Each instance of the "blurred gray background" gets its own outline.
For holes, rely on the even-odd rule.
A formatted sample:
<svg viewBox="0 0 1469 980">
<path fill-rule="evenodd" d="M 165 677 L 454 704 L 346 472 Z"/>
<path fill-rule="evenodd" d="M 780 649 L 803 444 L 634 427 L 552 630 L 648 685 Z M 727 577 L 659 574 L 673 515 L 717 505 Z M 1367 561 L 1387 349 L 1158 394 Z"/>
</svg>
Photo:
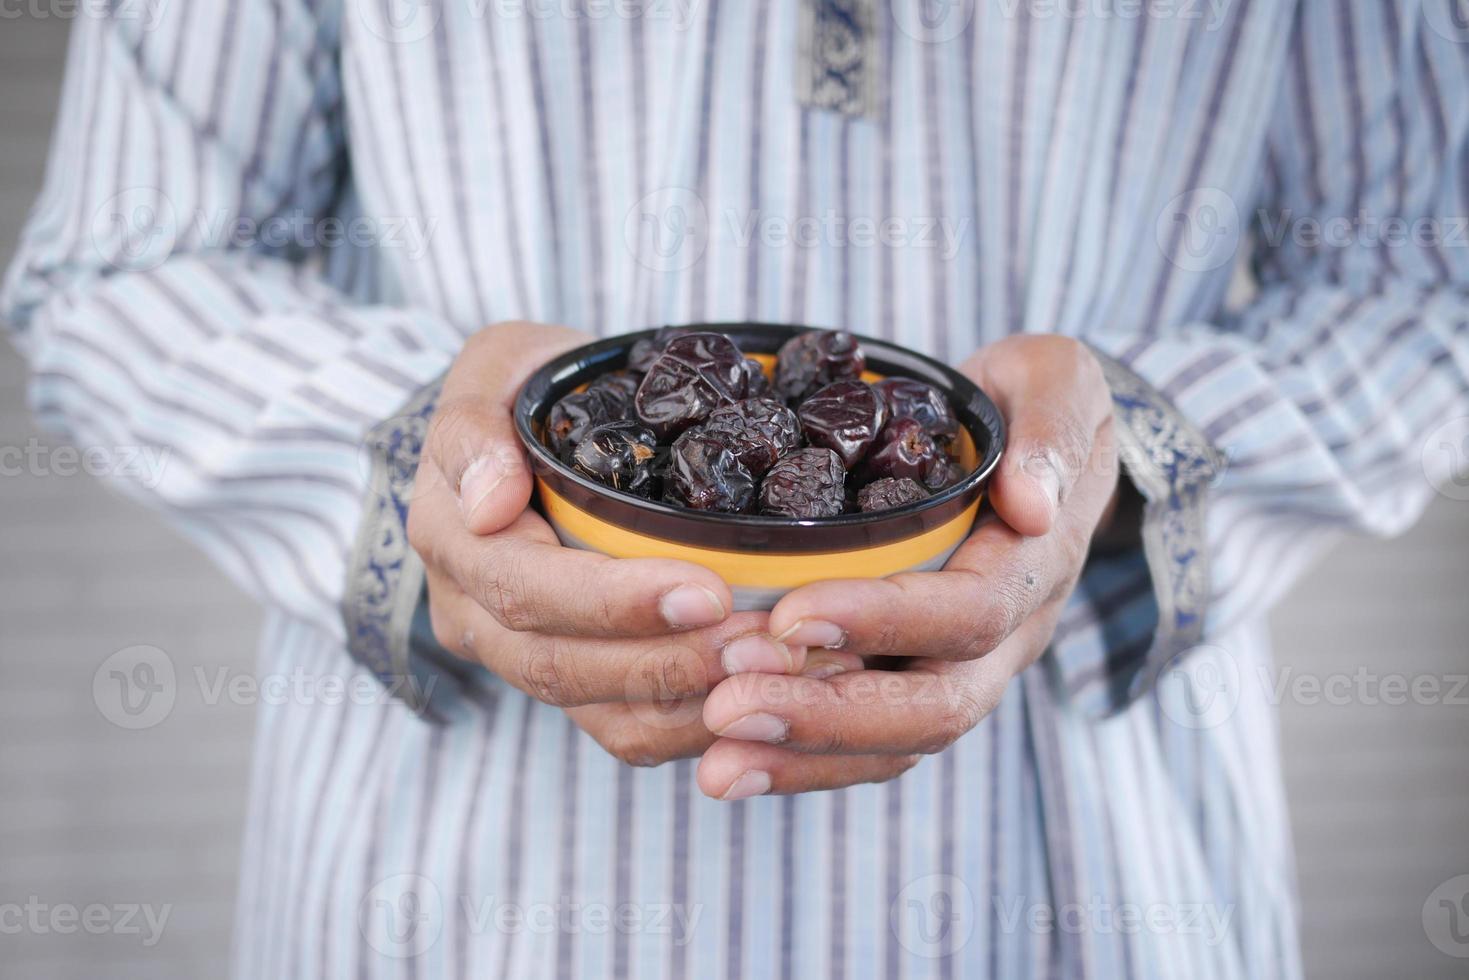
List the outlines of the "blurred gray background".
<svg viewBox="0 0 1469 980">
<path fill-rule="evenodd" d="M 172 905 L 161 941 L 146 947 L 147 933 L 10 929 L 0 914 L 0 977 L 200 978 L 222 975 L 227 959 L 253 721 L 250 706 L 208 702 L 200 684 L 183 682 L 168 720 L 144 731 L 124 731 L 101 717 L 92 699 L 93 674 L 112 652 L 142 643 L 167 651 L 181 675 L 249 675 L 260 615 L 218 572 L 154 517 L 87 478 L 20 474 L 0 477 L 0 828 L 0 912 L 7 903 Z M 1284 699 L 1281 720 L 1300 869 L 1307 968 L 1312 978 L 1464 977 L 1469 964 L 1434 947 L 1425 934 L 1425 904 L 1437 886 L 1469 869 L 1469 687 L 1448 698 L 1469 667 L 1469 503 L 1440 498 L 1414 532 L 1394 543 L 1354 542 L 1335 551 L 1272 618 L 1283 678 L 1346 678 L 1367 697 Z M 26 14 L 27 4 L 0 8 L 0 267 L 7 261 L 40 179 L 63 66 L 67 19 Z M 0 447 L 23 447 L 39 436 L 24 406 L 25 365 L 0 342 Z M 1393 689 L 1355 679 L 1362 667 L 1375 677 L 1436 680 L 1442 693 L 1419 704 L 1387 704 Z M 1449 949 L 1469 957 L 1469 935 Z"/>
</svg>

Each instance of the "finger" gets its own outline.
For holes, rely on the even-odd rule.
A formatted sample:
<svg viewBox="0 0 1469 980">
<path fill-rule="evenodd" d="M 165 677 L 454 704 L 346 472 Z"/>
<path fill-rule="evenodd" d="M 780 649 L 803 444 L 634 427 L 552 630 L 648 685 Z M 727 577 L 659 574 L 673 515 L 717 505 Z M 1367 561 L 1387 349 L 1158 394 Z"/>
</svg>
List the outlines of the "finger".
<svg viewBox="0 0 1469 980">
<path fill-rule="evenodd" d="M 989 500 L 996 513 L 1016 530 L 1028 535 L 1042 535 L 1049 532 L 1091 457 L 1092 447 L 1100 422 L 1095 425 L 1063 405 L 1039 405 L 1017 410 L 1007 418 L 1009 437 L 1005 461 L 997 470 L 989 488 Z"/>
<path fill-rule="evenodd" d="M 588 636 L 644 636 L 713 625 L 726 619 L 734 604 L 729 587 L 712 571 L 692 563 L 666 559 L 616 559 L 562 546 L 545 520 L 531 511 L 523 511 L 504 530 L 482 537 L 464 533 L 450 495 L 441 491 L 415 501 L 409 524 L 409 540 L 429 564 L 436 564 L 506 628 L 519 631 Z"/>
<path fill-rule="evenodd" d="M 833 647 L 862 656 L 920 656 L 951 660 L 971 660 L 993 650 L 1041 605 L 1066 595 L 1086 547 L 1081 535 L 1060 532 L 1036 538 L 1025 537 L 994 517 L 982 522 L 939 572 L 897 574 L 884 579 L 827 580 L 806 585 L 782 596 L 770 613 L 770 630 L 782 642 L 809 647 Z"/>
<path fill-rule="evenodd" d="M 804 664 L 798 671 L 803 676 L 818 679 L 826 679 L 840 673 L 865 669 L 865 664 L 861 657 L 848 652 L 836 650 L 799 648 L 805 651 Z"/>
<path fill-rule="evenodd" d="M 508 524 L 529 502 L 531 481 L 524 451 L 514 428 L 512 413 L 515 395 L 528 376 L 553 356 L 587 341 L 587 334 L 567 328 L 521 323 L 502 323 L 477 332 L 468 341 L 445 380 L 426 440 L 425 454 L 459 501 L 464 524 L 476 534 L 488 534 Z"/>
<path fill-rule="evenodd" d="M 738 675 L 719 684 L 706 697 L 702 714 L 706 728 L 724 738 L 774 745 L 801 752 L 824 755 L 925 754 L 941 751 L 966 733 L 994 708 L 1011 676 L 1006 665 L 988 666 L 982 661 L 959 665 L 919 660 L 901 671 L 859 671 L 840 674 L 825 680 L 765 675 Z"/>
<path fill-rule="evenodd" d="M 863 783 L 883 782 L 895 778 L 914 766 L 922 757 L 917 755 L 887 756 L 811 756 L 792 751 L 783 747 L 719 739 L 704 753 L 697 770 L 697 783 L 704 795 L 717 799 L 733 801 L 759 795 L 787 794 L 836 789 Z"/>
<path fill-rule="evenodd" d="M 754 612 L 736 614 L 718 626 L 659 637 L 628 639 L 592 639 L 506 630 L 467 595 L 431 582 L 431 611 L 436 637 L 446 647 L 485 666 L 530 696 L 560 708 L 596 703 L 662 703 L 702 696 L 732 674 L 755 670 L 783 673 L 803 667 L 804 653 L 774 642 L 766 632 L 766 614 Z"/>
<path fill-rule="evenodd" d="M 993 345 L 978 353 L 961 368 L 977 378 L 994 400 L 1007 422 L 1007 445 L 1002 463 L 989 486 L 990 502 L 1001 518 L 1025 535 L 1043 535 L 1051 528 L 1060 509 L 1087 468 L 1098 429 L 1110 419 L 1111 407 L 1106 383 L 1095 357 L 1081 344 L 1069 338 L 1033 336 Z"/>
<path fill-rule="evenodd" d="M 475 534 L 489 534 L 504 528 L 529 505 L 533 485 L 525 452 L 516 434 L 509 408 L 482 398 L 468 395 L 441 401 L 428 430 L 425 447 L 431 475 L 456 498 L 460 524 Z"/>
<path fill-rule="evenodd" d="M 650 719 L 646 708 L 614 704 L 602 704 L 571 708 L 566 711 L 573 721 L 609 753 L 625 764 L 643 767 L 660 765 L 673 760 L 699 757 L 714 743 L 715 738 L 703 725 L 699 717 L 701 701 L 694 700 L 668 706 L 663 713 Z"/>
<path fill-rule="evenodd" d="M 723 621 L 733 608 L 733 595 L 717 574 L 699 565 L 670 559 L 617 559 L 561 546 L 543 519 L 527 511 L 498 535 L 461 542 L 459 553 L 450 556 L 449 567 L 463 588 L 510 630 L 589 636 L 644 636 L 712 625 Z"/>
</svg>

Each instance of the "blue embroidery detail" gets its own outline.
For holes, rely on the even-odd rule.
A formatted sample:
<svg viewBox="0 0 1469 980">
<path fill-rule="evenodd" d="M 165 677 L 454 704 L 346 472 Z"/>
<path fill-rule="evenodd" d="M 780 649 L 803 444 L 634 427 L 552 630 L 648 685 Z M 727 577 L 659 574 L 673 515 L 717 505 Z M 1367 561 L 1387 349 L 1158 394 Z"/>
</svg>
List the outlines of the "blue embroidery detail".
<svg viewBox="0 0 1469 980">
<path fill-rule="evenodd" d="M 398 414 L 370 430 L 364 448 L 370 459 L 370 477 L 358 536 L 349 565 L 343 607 L 349 653 L 384 684 L 404 697 L 416 710 L 423 710 L 422 686 L 408 683 L 412 676 L 409 659 L 409 631 L 423 580 L 423 567 L 407 541 L 406 524 L 419 459 L 429 421 L 435 410 L 441 385 L 437 381 L 416 394 Z"/>
<path fill-rule="evenodd" d="M 1161 673 L 1175 657 L 1197 645 L 1202 638 L 1210 592 L 1209 564 L 1206 545 L 1205 508 L 1208 491 L 1222 468 L 1222 456 L 1205 437 L 1161 392 L 1121 363 L 1097 353 L 1112 392 L 1117 437 L 1124 469 L 1147 501 L 1142 532 L 1144 551 L 1156 594 L 1159 620 L 1151 647 L 1144 657 L 1124 656 L 1109 660 L 1107 683 L 1113 700 L 1125 702 L 1150 690 Z"/>
<path fill-rule="evenodd" d="M 801 10 L 798 44 L 799 60 L 797 73 L 798 97 L 803 105 L 853 116 L 872 116 L 878 113 L 877 15 L 873 0 L 804 0 Z"/>
</svg>

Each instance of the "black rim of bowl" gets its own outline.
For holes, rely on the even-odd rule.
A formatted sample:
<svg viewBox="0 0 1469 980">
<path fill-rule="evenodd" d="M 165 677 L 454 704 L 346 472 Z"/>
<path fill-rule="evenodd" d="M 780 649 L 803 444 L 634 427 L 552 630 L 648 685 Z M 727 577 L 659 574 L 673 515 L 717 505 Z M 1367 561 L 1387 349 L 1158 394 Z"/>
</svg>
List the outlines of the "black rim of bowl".
<svg viewBox="0 0 1469 980">
<path fill-rule="evenodd" d="M 540 476 L 554 476 L 553 489 L 576 505 L 633 532 L 693 545 L 726 550 L 778 546 L 788 551 L 803 552 L 895 542 L 944 524 L 970 504 L 998 465 L 1006 440 L 1005 422 L 991 399 L 968 378 L 934 359 L 880 339 L 855 335 L 867 354 L 868 370 L 887 376 L 911 377 L 934 385 L 947 393 L 957 414 L 975 442 L 980 464 L 956 484 L 922 500 L 901 507 L 869 513 L 844 514 L 828 518 L 803 519 L 697 511 L 621 493 L 578 473 L 544 446 L 536 431 L 557 399 L 603 373 L 624 367 L 631 345 L 658 332 L 655 328 L 602 339 L 561 354 L 536 371 L 522 386 L 515 401 L 515 426 Z M 725 333 L 747 353 L 773 353 L 790 337 L 819 328 L 751 322 L 677 324 L 678 329 Z M 598 513 L 607 506 L 623 513 Z"/>
</svg>

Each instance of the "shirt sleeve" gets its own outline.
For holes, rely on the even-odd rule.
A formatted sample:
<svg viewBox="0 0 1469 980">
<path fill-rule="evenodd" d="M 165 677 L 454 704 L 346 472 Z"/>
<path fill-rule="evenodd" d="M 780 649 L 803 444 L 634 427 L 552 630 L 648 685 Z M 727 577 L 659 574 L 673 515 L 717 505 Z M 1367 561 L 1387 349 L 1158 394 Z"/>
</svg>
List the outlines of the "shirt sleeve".
<svg viewBox="0 0 1469 980">
<path fill-rule="evenodd" d="M 346 568 L 370 485 L 363 437 L 445 368 L 461 341 L 452 326 L 428 312 L 363 301 L 373 290 L 350 286 L 354 273 L 333 277 L 350 248 L 372 231 L 360 221 L 344 229 L 338 214 L 352 182 L 344 145 L 336 24 L 315 5 L 243 0 L 162 5 L 147 22 L 119 12 L 77 19 L 46 181 L 0 295 L 0 314 L 33 367 L 30 397 L 39 419 L 79 446 L 120 461 L 141 455 L 157 466 L 107 466 L 111 483 L 163 513 L 255 596 L 341 639 Z"/>
<path fill-rule="evenodd" d="M 1110 570 L 1105 583 L 1077 597 L 1092 609 L 1072 612 L 1077 627 L 1057 648 L 1062 674 L 1071 693 L 1093 712 L 1112 711 L 1148 690 L 1163 669 L 1190 646 L 1263 614 L 1328 542 L 1344 531 L 1393 536 L 1411 525 L 1434 493 L 1422 461 L 1469 412 L 1469 136 L 1469 47 L 1418 4 L 1302 3 L 1265 152 L 1260 203 L 1240 202 L 1241 215 L 1251 208 L 1258 297 L 1236 313 L 1138 332 L 1100 331 L 1088 339 L 1112 358 L 1111 376 L 1121 424 L 1146 443 L 1128 466 L 1150 503 L 1144 534 L 1157 545 Z M 1199 459 L 1209 445 L 1219 450 L 1217 473 L 1169 469 L 1174 450 Z M 1195 193 L 1183 216 L 1193 222 L 1235 204 L 1208 190 Z M 1201 615 L 1197 630 L 1174 628 L 1179 609 Z M 1153 587 L 1139 587 L 1145 567 Z"/>
</svg>

